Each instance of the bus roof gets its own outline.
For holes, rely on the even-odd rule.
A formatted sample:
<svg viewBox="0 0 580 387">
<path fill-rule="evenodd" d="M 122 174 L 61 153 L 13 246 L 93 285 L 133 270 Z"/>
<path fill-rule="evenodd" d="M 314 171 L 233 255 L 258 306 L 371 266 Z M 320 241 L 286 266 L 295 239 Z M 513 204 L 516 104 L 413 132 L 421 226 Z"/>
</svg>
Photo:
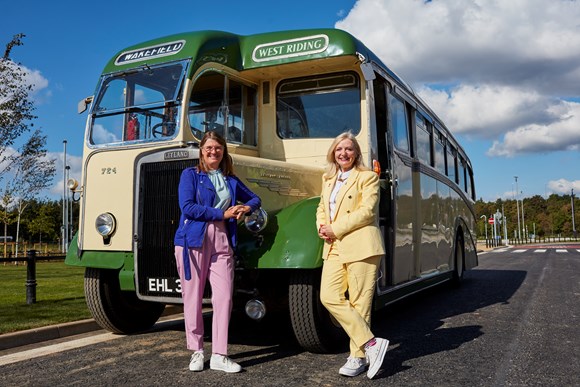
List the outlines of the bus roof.
<svg viewBox="0 0 580 387">
<path fill-rule="evenodd" d="M 216 62 L 240 71 L 257 68 L 315 59 L 353 55 L 362 55 L 368 61 L 374 61 L 386 68 L 379 58 L 360 41 L 347 32 L 336 29 L 307 29 L 272 32 L 250 35 L 239 35 L 227 32 L 210 30 L 182 33 L 164 37 L 130 46 L 117 53 L 106 65 L 103 73 L 110 73 L 146 64 L 150 65 L 174 60 L 193 59 L 192 71 L 207 62 Z"/>
<path fill-rule="evenodd" d="M 339 29 L 323 28 L 319 29 L 290 30 L 247 35 L 240 35 L 224 31 L 206 30 L 180 33 L 140 43 L 121 50 L 108 62 L 103 71 L 104 74 L 121 71 L 140 66 L 189 59 L 193 60 L 189 72 L 189 77 L 204 63 L 218 63 L 239 71 L 317 59 L 345 56 L 356 56 L 360 59 L 375 63 L 419 102 L 443 127 L 447 135 L 453 137 L 450 132 L 443 123 L 428 106 L 424 104 L 408 84 L 383 63 L 381 59 L 350 33 Z M 455 144 L 470 164 L 469 159 L 460 145 L 454 140 Z"/>
</svg>

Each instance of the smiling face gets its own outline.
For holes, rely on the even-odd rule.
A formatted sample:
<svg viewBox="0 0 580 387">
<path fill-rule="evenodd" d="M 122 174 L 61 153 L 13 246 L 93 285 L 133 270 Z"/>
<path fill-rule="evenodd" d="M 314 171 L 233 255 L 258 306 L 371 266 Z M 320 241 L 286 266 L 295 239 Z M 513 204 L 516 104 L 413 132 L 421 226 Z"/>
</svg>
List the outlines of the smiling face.
<svg viewBox="0 0 580 387">
<path fill-rule="evenodd" d="M 222 160 L 224 156 L 224 149 L 222 145 L 218 142 L 213 139 L 209 138 L 204 144 L 202 148 L 202 154 L 203 160 L 205 164 L 209 170 L 215 170 L 219 169 Z"/>
<path fill-rule="evenodd" d="M 351 170 L 357 157 L 355 146 L 350 139 L 344 139 L 338 143 L 334 151 L 335 160 L 341 171 L 346 171 Z"/>
</svg>

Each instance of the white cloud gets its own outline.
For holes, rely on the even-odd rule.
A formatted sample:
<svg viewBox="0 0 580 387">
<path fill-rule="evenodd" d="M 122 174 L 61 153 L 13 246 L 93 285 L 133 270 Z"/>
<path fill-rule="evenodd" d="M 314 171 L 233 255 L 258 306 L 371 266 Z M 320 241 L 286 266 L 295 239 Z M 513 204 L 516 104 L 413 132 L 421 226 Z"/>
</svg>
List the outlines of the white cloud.
<svg viewBox="0 0 580 387">
<path fill-rule="evenodd" d="M 560 102 L 545 97 L 536 91 L 506 86 L 498 86 L 490 85 L 476 86 L 465 84 L 447 90 L 438 90 L 424 86 L 420 87 L 417 92 L 446 123 L 454 132 L 486 138 L 494 138 L 512 128 L 537 122 L 543 122 L 550 123 L 558 120 L 558 116 L 549 109 Z"/>
<path fill-rule="evenodd" d="M 577 106 L 564 103 L 563 98 L 578 98 L 580 85 L 580 2 L 565 0 L 437 0 L 430 1 L 388 0 L 359 0 L 347 16 L 335 26 L 351 32 L 382 58 L 386 64 L 415 87 L 438 115 L 455 131 L 471 136 L 497 140 L 487 154 L 494 156 L 512 156 L 517 154 L 577 149 L 579 139 L 572 132 L 575 126 L 580 133 Z"/>
<path fill-rule="evenodd" d="M 571 102 L 564 102 L 553 106 L 549 109 L 560 118 L 558 121 L 547 124 L 532 124 L 519 127 L 512 131 L 506 132 L 502 142 L 495 140 L 487 155 L 494 156 L 504 156 L 511 157 L 517 154 L 528 153 L 541 153 L 551 151 L 559 151 L 563 150 L 576 151 L 580 150 L 580 104 Z"/>
<path fill-rule="evenodd" d="M 46 103 L 51 99 L 52 95 L 52 91 L 49 87 L 49 81 L 43 76 L 39 70 L 33 70 L 23 66 L 22 67 L 25 71 L 26 75 L 25 79 L 28 84 L 32 85 L 32 89 L 30 94 L 30 98 L 34 100 L 37 105 L 42 105 Z"/>
<path fill-rule="evenodd" d="M 52 91 L 48 89 L 49 81 L 43 76 L 39 70 L 32 70 L 20 64 L 13 62 L 6 65 L 11 65 L 21 69 L 24 73 L 23 84 L 32 86 L 29 96 L 32 100 L 33 99 L 36 103 L 41 104 L 45 101 L 52 96 Z"/>
<path fill-rule="evenodd" d="M 576 197 L 580 191 L 580 180 L 573 181 L 569 181 L 565 179 L 559 179 L 557 180 L 549 181 L 547 185 L 551 192 L 558 194 L 570 194 L 572 189 L 576 190 L 575 195 Z"/>
</svg>

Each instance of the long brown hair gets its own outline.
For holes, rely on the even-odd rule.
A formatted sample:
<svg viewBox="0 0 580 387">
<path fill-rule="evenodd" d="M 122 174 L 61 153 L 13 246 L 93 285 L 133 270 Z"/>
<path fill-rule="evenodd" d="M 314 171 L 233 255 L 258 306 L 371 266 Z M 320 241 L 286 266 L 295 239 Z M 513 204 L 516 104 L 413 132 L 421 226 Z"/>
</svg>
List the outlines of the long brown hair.
<svg viewBox="0 0 580 387">
<path fill-rule="evenodd" d="M 200 150 L 204 148 L 205 143 L 210 139 L 211 139 L 219 143 L 223 148 L 223 157 L 220 163 L 219 167 L 221 170 L 223 175 L 226 176 L 234 175 L 233 161 L 231 157 L 228 152 L 227 144 L 225 140 L 222 136 L 217 133 L 213 131 L 207 131 L 203 137 L 200 143 Z M 197 167 L 198 171 L 208 172 L 209 169 L 205 163 L 203 155 L 201 156 L 199 165 Z"/>
<path fill-rule="evenodd" d="M 340 142 L 346 139 L 350 140 L 353 144 L 356 155 L 353 165 L 353 168 L 357 170 L 369 170 L 364 164 L 362 158 L 362 154 L 360 146 L 355 136 L 349 131 L 342 133 L 335 138 L 328 150 L 326 160 L 327 158 L 327 166 L 325 174 L 325 178 L 330 178 L 337 174 L 340 169 L 335 159 L 335 151 L 337 147 Z"/>
</svg>

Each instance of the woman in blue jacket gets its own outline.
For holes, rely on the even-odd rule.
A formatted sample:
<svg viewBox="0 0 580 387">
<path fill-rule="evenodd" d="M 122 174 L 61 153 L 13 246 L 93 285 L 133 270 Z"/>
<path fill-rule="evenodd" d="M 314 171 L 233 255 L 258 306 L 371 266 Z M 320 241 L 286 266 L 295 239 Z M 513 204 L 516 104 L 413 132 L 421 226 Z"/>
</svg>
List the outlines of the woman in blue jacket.
<svg viewBox="0 0 580 387">
<path fill-rule="evenodd" d="M 181 284 L 184 313 L 187 348 L 194 351 L 189 364 L 190 371 L 202 371 L 204 367 L 202 301 L 205 283 L 209 280 L 212 291 L 213 320 L 212 327 L 212 355 L 210 361 L 210 368 L 231 373 L 241 371 L 241 366 L 227 357 L 228 329 L 232 305 L 234 264 L 233 259 L 233 248 L 236 244 L 237 221 L 250 212 L 259 208 L 261 204 L 260 198 L 247 188 L 233 173 L 233 164 L 223 137 L 211 131 L 205 134 L 200 144 L 201 155 L 199 165 L 194 168 L 187 168 L 182 173 L 178 190 L 181 213 L 179 226 L 175 236 L 175 256 Z"/>
</svg>

